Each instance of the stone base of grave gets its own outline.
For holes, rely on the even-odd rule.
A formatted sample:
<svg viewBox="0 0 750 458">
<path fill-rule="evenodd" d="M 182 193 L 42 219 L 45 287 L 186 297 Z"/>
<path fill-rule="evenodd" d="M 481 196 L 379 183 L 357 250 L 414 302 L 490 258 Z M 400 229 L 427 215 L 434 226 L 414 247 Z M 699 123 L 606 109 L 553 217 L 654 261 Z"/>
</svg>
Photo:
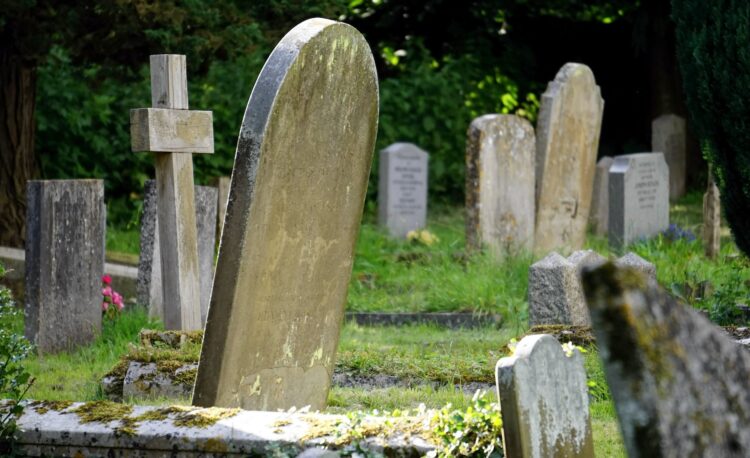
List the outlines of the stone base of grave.
<svg viewBox="0 0 750 458">
<path fill-rule="evenodd" d="M 319 457 L 340 456 L 340 452 L 357 440 L 361 447 L 376 453 L 401 457 L 421 456 L 436 448 L 429 438 L 428 412 L 419 417 L 364 417 L 356 424 L 344 416 L 312 413 L 259 412 L 236 409 L 202 408 L 177 406 L 165 407 L 130 406 L 100 401 L 87 403 L 47 402 L 29 402 L 17 422 L 19 429 L 17 447 L 22 456 L 36 457 L 47 456 L 128 456 L 151 457 L 175 456 L 184 457 L 235 456 L 288 456 Z M 354 439 L 364 434 L 363 440 Z"/>
</svg>

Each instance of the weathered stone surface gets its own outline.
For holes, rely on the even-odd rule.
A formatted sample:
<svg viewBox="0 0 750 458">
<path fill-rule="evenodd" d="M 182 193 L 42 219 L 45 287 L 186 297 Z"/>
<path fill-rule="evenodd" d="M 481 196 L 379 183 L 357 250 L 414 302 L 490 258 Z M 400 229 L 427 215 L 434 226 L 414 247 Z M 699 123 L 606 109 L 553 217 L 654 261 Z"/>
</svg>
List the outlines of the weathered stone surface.
<svg viewBox="0 0 750 458">
<path fill-rule="evenodd" d="M 591 70 L 583 64 L 569 63 L 562 67 L 543 95 L 537 124 L 536 159 L 536 226 L 534 244 L 536 253 L 543 253 L 562 248 L 580 249 L 584 243 L 589 216 L 604 102 Z"/>
<path fill-rule="evenodd" d="M 640 239 L 651 237 L 668 228 L 669 224 L 669 171 L 662 153 L 638 153 L 616 157 L 609 174 L 609 244 L 616 248 L 620 248 Z"/>
<path fill-rule="evenodd" d="M 218 177 L 215 184 L 218 189 L 218 222 L 216 235 L 217 234 L 220 238 L 223 227 L 229 194 L 230 182 L 230 177 Z"/>
<path fill-rule="evenodd" d="M 105 219 L 103 180 L 52 180 L 48 181 L 29 181 L 27 187 L 28 206 L 25 263 L 25 335 L 41 354 L 66 350 L 90 343 L 101 332 L 101 279 L 104 269 Z"/>
<path fill-rule="evenodd" d="M 704 250 L 706 257 L 713 259 L 717 257 L 720 251 L 721 219 L 721 208 L 719 190 L 712 176 L 709 172 L 709 179 L 707 189 L 703 199 L 703 236 Z"/>
<path fill-rule="evenodd" d="M 422 228 L 426 225 L 428 178 L 428 153 L 411 143 L 395 143 L 380 152 L 379 161 L 378 206 L 378 224 L 387 228 L 391 236 L 405 238 L 408 232 Z"/>
<path fill-rule="evenodd" d="M 663 153 L 669 170 L 669 196 L 670 200 L 675 200 L 683 196 L 686 191 L 686 123 L 684 118 L 674 114 L 665 114 L 657 118 L 652 121 L 652 151 Z"/>
<path fill-rule="evenodd" d="M 466 184 L 466 237 L 468 250 L 477 250 L 485 246 L 496 256 L 514 255 L 523 250 L 531 250 L 533 246 L 534 229 L 535 157 L 535 144 L 534 129 L 528 121 L 515 115 L 496 115 L 492 114 L 477 118 L 471 124 L 467 133 L 466 162 L 467 171 Z"/>
<path fill-rule="evenodd" d="M 546 257 L 530 266 L 529 271 L 528 291 L 529 317 L 530 326 L 554 324 L 588 325 L 588 318 L 580 288 L 577 269 L 576 265 L 556 252 L 552 252 Z"/>
<path fill-rule="evenodd" d="M 639 271 L 646 275 L 651 280 L 656 281 L 656 269 L 654 264 L 647 261 L 635 253 L 629 252 L 614 262 L 619 267 L 628 267 Z"/>
<path fill-rule="evenodd" d="M 429 430 L 423 426 L 432 412 L 428 411 L 424 416 L 391 418 L 366 416 L 358 427 L 367 432 L 362 440 L 353 437 L 341 444 L 342 437 L 336 432 L 353 430 L 352 422 L 346 416 L 306 413 L 241 411 L 237 409 L 133 406 L 131 412 L 123 415 L 122 419 L 104 423 L 97 421 L 83 422 L 76 411 L 92 404 L 57 405 L 43 402 L 30 402 L 17 422 L 19 429 L 17 445 L 22 456 L 34 457 L 51 456 L 135 456 L 152 458 L 170 456 L 195 458 L 214 456 L 343 456 L 342 449 L 355 440 L 370 453 L 402 457 L 423 456 L 437 447 L 429 438 Z"/>
<path fill-rule="evenodd" d="M 297 26 L 282 39 L 265 64 L 250 97 L 240 133 L 224 227 L 193 401 L 197 405 L 235 406 L 265 410 L 310 405 L 314 409 L 325 407 L 353 261 L 353 250 L 360 223 L 376 133 L 378 110 L 378 85 L 373 57 L 364 38 L 352 26 L 323 19 L 311 19 Z"/>
<path fill-rule="evenodd" d="M 156 180 L 147 180 L 145 184 L 143 210 L 141 219 L 140 254 L 138 272 L 138 302 L 149 306 L 149 314 L 153 317 L 164 319 L 164 302 L 162 292 L 162 277 L 156 195 Z M 215 187 L 195 186 L 195 201 L 198 249 L 200 273 L 200 294 L 201 322 L 205 324 L 213 279 L 214 257 L 216 246 L 216 225 L 218 206 L 218 191 Z"/>
<path fill-rule="evenodd" d="M 171 367 L 167 368 L 159 367 L 158 363 L 145 363 L 132 361 L 122 382 L 122 395 L 124 399 L 182 398 L 189 398 L 192 392 L 195 375 L 197 368 L 197 364 L 186 364 L 176 368 Z M 105 385 L 107 381 L 103 380 L 102 384 Z"/>
<path fill-rule="evenodd" d="M 609 181 L 609 170 L 615 159 L 609 156 L 604 156 L 597 162 L 593 188 L 591 209 L 590 222 L 595 234 L 600 235 L 606 235 L 608 231 Z"/>
<path fill-rule="evenodd" d="M 149 151 L 154 152 L 214 153 L 213 135 L 212 112 L 180 109 L 143 108 L 131 110 L 130 117 L 131 149 L 135 152 Z"/>
<path fill-rule="evenodd" d="M 629 457 L 745 457 L 750 455 L 750 393 L 747 384 L 750 374 L 750 353 L 735 342 L 695 310 L 685 306 L 636 271 L 607 265 L 583 274 L 583 283 L 592 318 L 593 327 L 606 375 L 615 403 Z"/>
<path fill-rule="evenodd" d="M 568 357 L 554 337 L 542 334 L 527 336 L 519 342 L 513 355 L 499 360 L 496 367 L 497 388 L 503 415 L 503 437 L 506 456 L 535 458 L 554 457 L 594 457 L 593 439 L 590 419 L 587 380 L 582 357 L 575 348 Z"/>
</svg>

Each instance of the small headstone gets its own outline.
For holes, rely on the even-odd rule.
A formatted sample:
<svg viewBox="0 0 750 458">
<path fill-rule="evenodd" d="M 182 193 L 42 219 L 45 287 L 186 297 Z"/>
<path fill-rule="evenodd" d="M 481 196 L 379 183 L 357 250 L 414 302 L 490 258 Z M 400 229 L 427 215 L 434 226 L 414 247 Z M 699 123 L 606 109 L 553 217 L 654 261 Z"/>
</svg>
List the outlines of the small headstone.
<svg viewBox="0 0 750 458">
<path fill-rule="evenodd" d="M 685 119 L 674 114 L 665 114 L 657 118 L 652 121 L 652 151 L 663 153 L 669 170 L 669 196 L 670 200 L 675 200 L 685 195 L 686 189 L 686 124 Z"/>
<path fill-rule="evenodd" d="M 750 353 L 697 311 L 680 303 L 676 299 L 636 272 L 608 264 L 583 274 L 583 283 L 592 318 L 593 328 L 616 409 L 628 457 L 750 457 L 750 390 L 747 385 L 750 375 Z"/>
<path fill-rule="evenodd" d="M 505 456 L 537 458 L 550 457 L 594 457 L 593 439 L 591 425 L 586 374 L 581 353 L 574 348 L 569 357 L 554 337 L 544 334 L 526 336 L 519 342 L 513 355 L 499 360 L 496 367 L 497 389 L 503 415 L 503 437 Z"/>
<path fill-rule="evenodd" d="M 466 229 L 467 249 L 478 250 L 485 246 L 497 257 L 533 249 L 534 226 L 535 160 L 535 140 L 533 126 L 524 119 L 514 115 L 493 115 L 480 116 L 472 122 L 468 130 L 466 156 L 467 169 L 466 188 L 466 208 L 467 216 Z"/>
<path fill-rule="evenodd" d="M 293 406 L 320 409 L 326 405 L 353 262 L 353 252 L 362 214 L 376 134 L 378 114 L 378 83 L 374 61 L 368 43 L 352 26 L 323 19 L 310 19 L 297 26 L 280 41 L 261 71 L 251 95 L 240 132 L 226 216 L 193 399 L 195 405 L 237 407 L 256 410 L 288 409 Z"/>
<path fill-rule="evenodd" d="M 615 159 L 609 156 L 604 156 L 597 162 L 593 189 L 590 222 L 593 230 L 596 235 L 606 235 L 608 231 L 609 181 L 609 170 Z"/>
<path fill-rule="evenodd" d="M 667 229 L 669 225 L 669 170 L 662 153 L 638 153 L 616 157 L 609 174 L 609 242 L 612 247 L 620 248 L 640 239 L 649 238 Z"/>
<path fill-rule="evenodd" d="M 650 279 L 656 282 L 656 269 L 653 263 L 647 261 L 635 253 L 629 251 L 628 253 L 616 260 L 615 263 L 618 267 L 626 267 L 640 271 Z"/>
<path fill-rule="evenodd" d="M 29 181 L 27 187 L 28 210 L 25 261 L 25 335 L 40 353 L 52 353 L 91 343 L 101 330 L 102 308 L 102 277 L 104 269 L 105 224 L 104 191 L 103 180 L 53 180 L 49 181 Z"/>
<path fill-rule="evenodd" d="M 536 158 L 536 226 L 534 242 L 536 253 L 543 253 L 562 248 L 580 249 L 584 243 L 588 224 L 604 103 L 592 72 L 585 64 L 568 63 L 562 67 L 542 97 L 537 125 Z"/>
<path fill-rule="evenodd" d="M 158 222 L 156 207 L 156 180 L 147 180 L 145 184 L 143 210 L 141 220 L 140 251 L 138 274 L 138 302 L 148 306 L 150 316 L 164 320 L 164 303 L 162 295 L 162 277 Z M 200 304 L 202 325 L 205 323 L 211 291 L 214 269 L 214 258 L 216 243 L 216 227 L 218 199 L 218 190 L 212 187 L 204 186 L 195 186 L 195 200 L 196 216 L 201 300 Z"/>
<path fill-rule="evenodd" d="M 720 251 L 721 207 L 719 190 L 711 173 L 709 173 L 709 179 L 706 193 L 703 198 L 703 238 L 705 255 L 710 259 L 715 259 L 718 255 Z"/>
<path fill-rule="evenodd" d="M 395 143 L 380 152 L 379 159 L 378 210 L 378 225 L 386 227 L 391 236 L 405 238 L 408 232 L 422 228 L 426 225 L 428 180 L 428 153 L 411 143 Z"/>
</svg>

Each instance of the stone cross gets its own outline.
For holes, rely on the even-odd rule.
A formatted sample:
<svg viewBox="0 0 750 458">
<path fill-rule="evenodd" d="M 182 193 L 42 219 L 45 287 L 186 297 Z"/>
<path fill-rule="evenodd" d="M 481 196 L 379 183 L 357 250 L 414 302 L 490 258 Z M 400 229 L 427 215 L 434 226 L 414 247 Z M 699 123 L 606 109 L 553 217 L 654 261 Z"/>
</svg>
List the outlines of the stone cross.
<svg viewBox="0 0 750 458">
<path fill-rule="evenodd" d="M 472 122 L 467 133 L 466 160 L 467 171 L 466 184 L 466 237 L 468 250 L 478 250 L 485 246 L 495 257 L 515 256 L 522 251 L 531 251 L 533 247 L 534 228 L 535 158 L 535 141 L 534 130 L 529 122 L 519 116 L 490 114 L 479 117 Z"/>
<path fill-rule="evenodd" d="M 376 135 L 378 114 L 378 81 L 371 49 L 361 34 L 350 25 L 318 18 L 307 20 L 290 31 L 272 51 L 253 88 L 240 131 L 205 334 L 193 398 L 194 405 L 236 407 L 255 410 L 271 410 L 310 406 L 315 410 L 326 406 L 353 263 L 354 247 L 361 220 Z"/>
<path fill-rule="evenodd" d="M 709 169 L 709 178 L 706 192 L 703 198 L 703 233 L 704 251 L 707 258 L 714 259 L 719 254 L 720 248 L 721 208 L 719 190 L 715 182 L 713 175 Z"/>
<path fill-rule="evenodd" d="M 188 96 L 186 74 L 186 60 L 184 55 L 152 55 L 150 59 L 153 108 L 132 109 L 130 114 L 131 132 L 131 148 L 133 152 L 149 151 L 155 153 L 155 164 L 158 200 L 158 214 L 164 308 L 164 324 L 166 329 L 196 330 L 201 328 L 199 267 L 193 177 L 192 153 L 213 153 L 213 136 L 212 115 L 210 111 L 188 111 Z"/>
<path fill-rule="evenodd" d="M 750 352 L 729 337 L 725 331 L 711 323 L 699 312 L 681 303 L 668 293 L 636 272 L 609 264 L 583 273 L 583 285 L 592 320 L 592 327 L 616 409 L 628 457 L 750 457 L 750 390 L 747 383 L 750 378 Z"/>
<path fill-rule="evenodd" d="M 571 349 L 569 356 L 553 336 L 544 334 L 525 336 L 518 344 L 512 356 L 500 359 L 496 366 L 497 389 L 503 415 L 503 437 L 505 456 L 524 458 L 564 457 L 575 458 L 594 457 L 593 438 L 590 417 L 587 381 L 582 357 L 578 349 Z"/>
</svg>

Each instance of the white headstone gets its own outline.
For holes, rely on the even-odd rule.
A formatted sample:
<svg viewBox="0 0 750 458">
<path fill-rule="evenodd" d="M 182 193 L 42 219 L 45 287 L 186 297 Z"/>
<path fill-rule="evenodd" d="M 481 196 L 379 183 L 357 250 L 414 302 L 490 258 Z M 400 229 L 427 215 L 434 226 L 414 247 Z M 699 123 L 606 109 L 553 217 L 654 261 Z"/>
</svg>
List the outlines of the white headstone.
<svg viewBox="0 0 750 458">
<path fill-rule="evenodd" d="M 428 153 L 411 143 L 395 143 L 380 152 L 379 161 L 378 216 L 379 225 L 386 227 L 391 235 L 395 237 L 405 237 L 409 231 L 422 229 L 426 225 L 428 180 Z"/>
</svg>

